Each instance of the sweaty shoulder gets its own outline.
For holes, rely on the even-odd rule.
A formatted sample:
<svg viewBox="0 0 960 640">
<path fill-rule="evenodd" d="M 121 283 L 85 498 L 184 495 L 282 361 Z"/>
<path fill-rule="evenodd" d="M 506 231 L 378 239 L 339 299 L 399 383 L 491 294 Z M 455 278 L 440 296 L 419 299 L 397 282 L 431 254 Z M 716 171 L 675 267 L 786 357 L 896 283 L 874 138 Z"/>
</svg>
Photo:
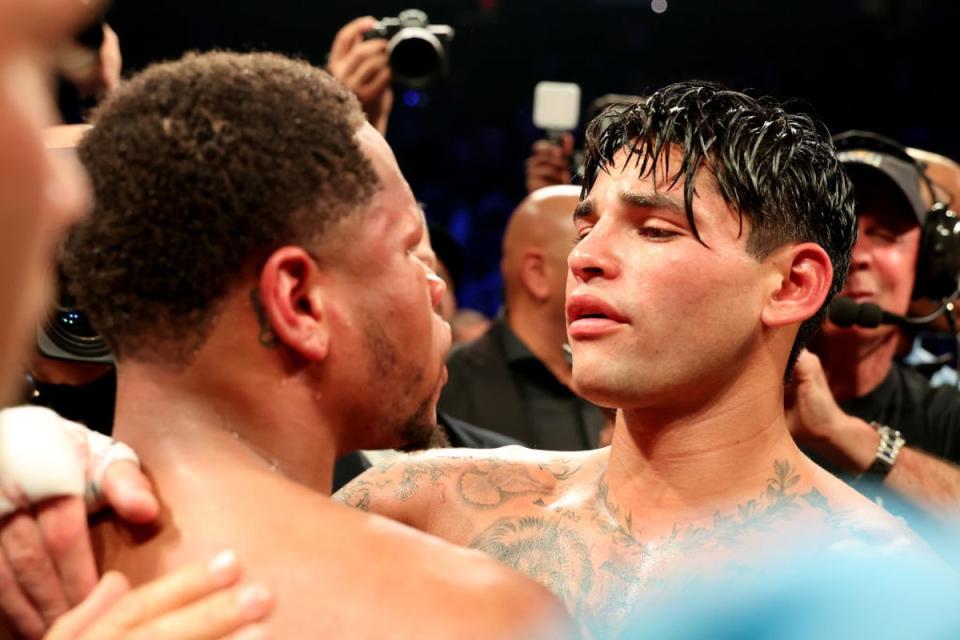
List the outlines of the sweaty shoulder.
<svg viewBox="0 0 960 640">
<path fill-rule="evenodd" d="M 599 452 L 547 452 L 516 446 L 509 446 L 496 449 L 439 449 L 400 457 L 370 469 L 343 488 L 336 497 L 349 505 L 386 516 L 425 531 L 443 530 L 445 538 L 454 540 L 457 536 L 450 529 L 456 529 L 458 522 L 468 525 L 470 517 L 504 507 L 519 499 L 548 500 L 568 482 L 572 481 L 581 469 L 591 466 Z"/>
<path fill-rule="evenodd" d="M 352 520 L 365 523 L 356 539 L 359 552 L 367 549 L 370 557 L 393 558 L 385 574 L 377 577 L 385 584 L 395 585 L 394 593 L 399 596 L 390 603 L 399 616 L 418 620 L 417 626 L 424 637 L 563 638 L 571 627 L 568 615 L 562 605 L 546 588 L 480 552 L 459 547 L 373 514 L 354 512 Z M 438 596 L 443 600 L 442 615 L 435 609 Z"/>
<path fill-rule="evenodd" d="M 351 509 L 270 473 L 233 474 L 229 479 L 215 478 L 211 482 L 182 488 L 173 483 L 163 483 L 165 504 L 171 505 L 156 533 L 142 538 L 115 521 L 104 522 L 94 534 L 101 568 L 120 569 L 139 584 L 186 563 L 199 562 L 223 548 L 234 549 L 243 562 L 246 578 L 266 584 L 275 595 L 277 606 L 270 623 L 277 637 L 426 638 L 474 637 L 529 637 L 528 629 L 538 632 L 559 606 L 542 588 L 478 552 L 461 549 L 390 520 Z"/>
</svg>

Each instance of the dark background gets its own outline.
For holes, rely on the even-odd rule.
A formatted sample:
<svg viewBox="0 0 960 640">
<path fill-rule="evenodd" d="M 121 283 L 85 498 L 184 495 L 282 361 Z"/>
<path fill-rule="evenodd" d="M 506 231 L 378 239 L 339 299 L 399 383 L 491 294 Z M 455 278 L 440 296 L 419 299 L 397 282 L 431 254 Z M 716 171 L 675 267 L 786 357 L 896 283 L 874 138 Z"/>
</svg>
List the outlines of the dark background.
<svg viewBox="0 0 960 640">
<path fill-rule="evenodd" d="M 538 132 L 531 123 L 533 85 L 542 80 L 577 82 L 582 86 L 584 103 L 609 92 L 640 94 L 672 81 L 693 78 L 716 80 L 751 93 L 798 100 L 794 107 L 820 116 L 835 133 L 851 127 L 878 131 L 908 144 L 960 159 L 960 133 L 956 124 L 955 87 L 960 66 L 956 34 L 960 12 L 956 0 L 669 0 L 666 13 L 654 14 L 649 0 L 451 0 L 338 2 L 318 0 L 115 0 L 108 19 L 120 36 L 126 76 L 155 60 L 174 58 L 191 49 L 277 50 L 322 64 L 336 30 L 358 15 L 395 16 L 402 8 L 423 8 L 433 21 L 455 27 L 451 77 L 441 86 L 419 95 L 398 93 L 387 136 L 417 197 L 425 203 L 431 223 L 447 228 L 467 250 L 467 280 L 458 292 L 461 304 L 494 314 L 500 301 L 499 238 L 511 210 L 524 197 L 523 163 Z"/>
</svg>

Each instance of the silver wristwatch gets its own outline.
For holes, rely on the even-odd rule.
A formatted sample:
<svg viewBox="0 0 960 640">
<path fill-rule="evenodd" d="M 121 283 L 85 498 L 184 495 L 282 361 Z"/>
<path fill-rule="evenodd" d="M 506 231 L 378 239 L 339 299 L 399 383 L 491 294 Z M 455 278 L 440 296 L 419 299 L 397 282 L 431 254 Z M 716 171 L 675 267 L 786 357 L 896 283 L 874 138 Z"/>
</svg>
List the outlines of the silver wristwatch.
<svg viewBox="0 0 960 640">
<path fill-rule="evenodd" d="M 880 436 L 880 442 L 877 448 L 874 461 L 864 474 L 876 478 L 882 479 L 889 473 L 896 461 L 901 449 L 905 445 L 905 441 L 900 432 L 888 426 L 875 423 L 871 423 Z"/>
</svg>

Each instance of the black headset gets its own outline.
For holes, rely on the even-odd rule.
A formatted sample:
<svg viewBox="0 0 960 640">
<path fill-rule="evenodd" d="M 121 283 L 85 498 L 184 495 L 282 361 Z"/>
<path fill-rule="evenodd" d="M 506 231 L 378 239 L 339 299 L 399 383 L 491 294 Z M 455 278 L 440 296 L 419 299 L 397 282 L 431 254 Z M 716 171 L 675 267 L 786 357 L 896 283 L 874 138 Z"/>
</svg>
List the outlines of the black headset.
<svg viewBox="0 0 960 640">
<path fill-rule="evenodd" d="M 837 152 L 863 150 L 891 156 L 908 164 L 916 170 L 919 180 L 926 186 L 934 201 L 924 216 L 916 268 L 916 276 L 912 294 L 914 299 L 925 298 L 940 301 L 957 293 L 960 274 L 960 219 L 950 207 L 950 203 L 939 200 L 935 186 L 926 174 L 926 165 L 909 155 L 906 148 L 893 140 L 874 133 L 863 131 L 849 131 L 834 137 L 834 144 Z"/>
</svg>

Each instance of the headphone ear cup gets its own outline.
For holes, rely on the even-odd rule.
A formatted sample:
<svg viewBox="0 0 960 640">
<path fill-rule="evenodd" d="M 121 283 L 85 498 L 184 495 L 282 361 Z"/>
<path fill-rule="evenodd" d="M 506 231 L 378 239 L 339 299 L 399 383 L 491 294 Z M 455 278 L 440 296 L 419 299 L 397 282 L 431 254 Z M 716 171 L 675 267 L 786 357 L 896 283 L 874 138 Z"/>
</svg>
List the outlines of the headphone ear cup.
<svg viewBox="0 0 960 640">
<path fill-rule="evenodd" d="M 941 300 L 953 294 L 958 289 L 958 275 L 960 275 L 960 218 L 943 203 L 937 202 L 927 214 L 921 233 L 913 295 L 914 299 L 923 298 Z"/>
</svg>

